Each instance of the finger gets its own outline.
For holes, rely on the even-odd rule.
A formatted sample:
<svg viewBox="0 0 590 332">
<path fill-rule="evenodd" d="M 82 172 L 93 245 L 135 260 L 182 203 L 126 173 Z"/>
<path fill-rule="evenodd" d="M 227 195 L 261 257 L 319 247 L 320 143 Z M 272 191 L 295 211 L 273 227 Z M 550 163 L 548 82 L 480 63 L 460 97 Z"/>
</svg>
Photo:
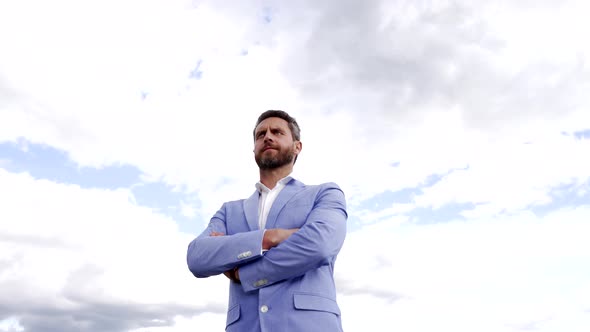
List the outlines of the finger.
<svg viewBox="0 0 590 332">
<path fill-rule="evenodd" d="M 240 283 L 240 282 L 237 276 L 237 272 L 236 272 L 233 270 L 228 270 L 223 273 L 227 278 L 234 282 Z"/>
</svg>

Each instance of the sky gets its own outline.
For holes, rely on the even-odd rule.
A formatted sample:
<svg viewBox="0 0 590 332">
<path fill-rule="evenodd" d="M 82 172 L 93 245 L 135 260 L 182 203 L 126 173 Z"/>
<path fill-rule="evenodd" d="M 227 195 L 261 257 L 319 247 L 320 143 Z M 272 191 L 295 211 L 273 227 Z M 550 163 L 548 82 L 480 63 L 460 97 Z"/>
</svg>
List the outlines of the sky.
<svg viewBox="0 0 590 332">
<path fill-rule="evenodd" d="M 349 216 L 347 237 L 337 260 L 335 275 L 344 331 L 590 332 L 590 144 L 590 29 L 588 1 L 458 1 L 338 0 L 314 1 L 124 0 L 82 1 L 0 0 L 0 332 L 170 332 L 223 330 L 227 308 L 228 280 L 223 276 L 196 280 L 186 267 L 186 247 L 224 202 L 250 196 L 258 179 L 251 134 L 258 115 L 268 109 L 283 109 L 295 117 L 301 126 L 303 149 L 295 167 L 294 176 L 308 185 L 334 181 L 345 191 Z"/>
</svg>

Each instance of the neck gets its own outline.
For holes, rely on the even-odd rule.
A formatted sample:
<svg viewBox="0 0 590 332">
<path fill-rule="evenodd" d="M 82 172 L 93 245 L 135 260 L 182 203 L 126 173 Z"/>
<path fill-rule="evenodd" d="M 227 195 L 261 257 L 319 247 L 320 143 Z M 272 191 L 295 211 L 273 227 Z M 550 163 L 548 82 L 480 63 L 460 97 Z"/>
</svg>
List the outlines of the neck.
<svg viewBox="0 0 590 332">
<path fill-rule="evenodd" d="M 270 189 L 273 189 L 276 185 L 278 181 L 287 176 L 292 172 L 293 168 L 293 164 L 289 164 L 278 168 L 270 169 L 259 169 L 260 175 L 260 182 Z"/>
</svg>

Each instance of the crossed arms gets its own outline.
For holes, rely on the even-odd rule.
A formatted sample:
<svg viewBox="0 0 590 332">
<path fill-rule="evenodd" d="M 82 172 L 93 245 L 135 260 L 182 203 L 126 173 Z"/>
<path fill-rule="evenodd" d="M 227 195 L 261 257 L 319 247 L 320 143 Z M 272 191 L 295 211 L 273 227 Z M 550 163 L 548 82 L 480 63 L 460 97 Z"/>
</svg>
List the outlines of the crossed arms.
<svg viewBox="0 0 590 332">
<path fill-rule="evenodd" d="M 246 220 L 231 220 L 235 218 L 242 218 L 243 214 L 231 214 L 225 204 L 212 218 L 206 230 L 189 244 L 187 262 L 190 270 L 197 277 L 206 277 L 223 273 L 234 281 L 240 280 L 244 291 L 252 291 L 288 279 L 299 276 L 330 261 L 336 256 L 342 245 L 346 234 L 346 221 L 347 217 L 344 195 L 336 184 L 326 184 L 317 195 L 312 209 L 301 228 L 257 230 L 227 235 L 227 223 L 244 222 Z M 262 249 L 269 249 L 264 254 Z"/>
<path fill-rule="evenodd" d="M 278 245 L 289 237 L 298 230 L 298 228 L 286 229 L 277 228 L 275 229 L 270 229 L 265 231 L 263 236 L 262 245 L 262 250 L 268 250 Z M 236 283 L 240 283 L 239 272 L 238 265 L 231 270 L 223 272 L 225 276 Z M 210 236 L 224 236 L 225 234 L 219 232 L 215 232 L 210 233 Z"/>
</svg>

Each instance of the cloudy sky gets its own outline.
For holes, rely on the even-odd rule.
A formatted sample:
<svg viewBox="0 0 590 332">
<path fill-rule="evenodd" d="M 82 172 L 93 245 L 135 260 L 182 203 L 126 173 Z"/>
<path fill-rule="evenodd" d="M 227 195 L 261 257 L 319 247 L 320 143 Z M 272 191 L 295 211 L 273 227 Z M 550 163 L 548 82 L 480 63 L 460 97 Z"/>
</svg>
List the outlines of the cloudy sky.
<svg viewBox="0 0 590 332">
<path fill-rule="evenodd" d="M 265 1 L 174 0 L 84 1 L 0 0 L 0 332 L 104 332 L 220 331 L 224 328 L 228 282 L 223 276 L 196 280 L 185 266 L 186 247 L 223 202 L 251 195 L 259 175 L 253 159 L 251 133 L 257 116 L 266 109 L 284 109 L 296 117 L 302 128 L 303 148 L 294 175 L 307 184 L 336 181 L 347 194 L 349 216 L 347 237 L 335 271 L 345 331 L 466 332 L 583 332 L 590 331 L 590 81 L 589 4 L 585 1 L 402 1 L 393 0 Z"/>
</svg>

